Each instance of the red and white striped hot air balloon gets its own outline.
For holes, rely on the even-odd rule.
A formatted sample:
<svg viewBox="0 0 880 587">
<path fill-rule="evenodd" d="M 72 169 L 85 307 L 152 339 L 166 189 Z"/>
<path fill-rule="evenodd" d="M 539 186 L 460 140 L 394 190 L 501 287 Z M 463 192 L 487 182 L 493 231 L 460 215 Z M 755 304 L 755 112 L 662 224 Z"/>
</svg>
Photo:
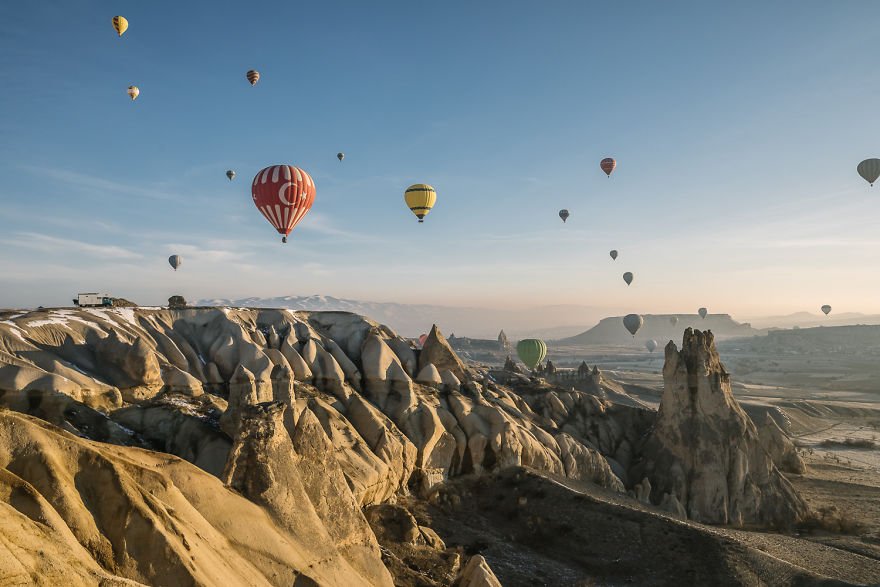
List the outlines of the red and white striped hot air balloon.
<svg viewBox="0 0 880 587">
<path fill-rule="evenodd" d="M 601 160 L 600 165 L 601 168 L 609 178 L 616 165 L 616 161 L 612 158 L 605 158 Z"/>
<path fill-rule="evenodd" d="M 289 165 L 276 165 L 265 168 L 256 174 L 252 184 L 252 197 L 257 208 L 279 233 L 283 235 L 282 242 L 287 242 L 287 237 L 295 225 L 302 219 L 312 206 L 316 195 L 316 187 L 311 177 L 302 169 Z"/>
</svg>

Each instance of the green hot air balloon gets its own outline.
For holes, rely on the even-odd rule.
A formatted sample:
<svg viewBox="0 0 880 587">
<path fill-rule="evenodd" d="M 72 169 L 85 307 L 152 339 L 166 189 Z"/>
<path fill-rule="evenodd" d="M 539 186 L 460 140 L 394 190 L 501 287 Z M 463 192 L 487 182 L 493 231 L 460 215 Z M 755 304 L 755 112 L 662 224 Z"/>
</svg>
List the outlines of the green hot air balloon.
<svg viewBox="0 0 880 587">
<path fill-rule="evenodd" d="M 641 327 L 643 324 L 643 319 L 640 315 L 636 314 L 627 314 L 623 319 L 623 323 L 626 329 L 630 332 L 633 337 Z"/>
<path fill-rule="evenodd" d="M 651 339 L 644 342 L 647 349 L 652 354 L 657 347 L 657 343 L 655 340 Z"/>
<path fill-rule="evenodd" d="M 880 159 L 876 158 L 870 158 L 862 161 L 857 167 L 857 173 L 871 185 L 880 177 Z"/>
<path fill-rule="evenodd" d="M 698 311 L 699 314 L 702 319 L 705 319 L 707 315 L 707 308 L 703 307 L 700 307 Z"/>
<path fill-rule="evenodd" d="M 828 315 L 832 309 L 831 306 L 826 304 L 821 307 L 821 311 L 826 315 Z"/>
<path fill-rule="evenodd" d="M 547 348 L 545 343 L 539 339 L 523 339 L 518 342 L 517 347 L 517 353 L 521 361 L 529 368 L 534 369 L 545 358 Z"/>
<path fill-rule="evenodd" d="M 612 260 L 616 260 L 616 259 L 618 256 L 618 251 L 616 250 L 611 250 L 610 253 L 609 253 L 612 259 Z"/>
<path fill-rule="evenodd" d="M 632 283 L 633 279 L 633 274 L 630 272 L 624 272 L 623 277 L 624 281 L 629 285 Z"/>
</svg>

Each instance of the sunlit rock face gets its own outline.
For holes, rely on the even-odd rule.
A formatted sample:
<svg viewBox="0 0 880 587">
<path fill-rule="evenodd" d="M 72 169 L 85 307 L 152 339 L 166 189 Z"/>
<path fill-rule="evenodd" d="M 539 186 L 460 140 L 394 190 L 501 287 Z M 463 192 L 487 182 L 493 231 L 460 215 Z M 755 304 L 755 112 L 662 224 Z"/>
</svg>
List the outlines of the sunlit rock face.
<svg viewBox="0 0 880 587">
<path fill-rule="evenodd" d="M 736 401 L 731 392 L 729 375 L 720 360 L 711 332 L 695 331 L 689 328 L 684 333 L 681 351 L 671 340 L 665 350 L 664 389 L 656 422 L 642 452 L 644 460 L 638 468 L 637 478 L 647 477 L 650 481 L 652 503 L 659 505 L 674 497 L 683 507 L 689 518 L 701 522 L 738 525 L 760 523 L 791 525 L 803 518 L 807 510 L 804 502 L 776 467 L 761 443 L 755 426 Z"/>
</svg>

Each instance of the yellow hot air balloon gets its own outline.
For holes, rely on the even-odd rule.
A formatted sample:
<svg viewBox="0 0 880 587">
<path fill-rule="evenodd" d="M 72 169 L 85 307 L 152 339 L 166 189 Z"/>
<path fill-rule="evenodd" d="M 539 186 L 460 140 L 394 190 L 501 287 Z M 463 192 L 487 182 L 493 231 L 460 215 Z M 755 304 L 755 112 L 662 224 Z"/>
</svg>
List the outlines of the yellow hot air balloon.
<svg viewBox="0 0 880 587">
<path fill-rule="evenodd" d="M 432 208 L 436 201 L 436 193 L 433 187 L 425 184 L 414 184 L 407 188 L 405 192 L 405 201 L 407 205 L 417 217 L 419 223 L 423 222 L 423 218 Z"/>
<path fill-rule="evenodd" d="M 127 89 L 127 93 L 131 98 L 133 100 L 138 97 L 139 93 L 139 89 L 135 86 L 129 86 Z"/>
<path fill-rule="evenodd" d="M 128 26 L 128 20 L 121 16 L 114 16 L 112 19 L 112 25 L 120 37 L 127 30 Z"/>
</svg>

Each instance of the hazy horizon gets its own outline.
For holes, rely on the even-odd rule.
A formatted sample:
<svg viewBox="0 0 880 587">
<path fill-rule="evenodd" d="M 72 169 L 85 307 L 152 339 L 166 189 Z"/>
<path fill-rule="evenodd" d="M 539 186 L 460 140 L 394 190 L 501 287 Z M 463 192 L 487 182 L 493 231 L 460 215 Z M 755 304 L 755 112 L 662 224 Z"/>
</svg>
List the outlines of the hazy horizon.
<svg viewBox="0 0 880 587">
<path fill-rule="evenodd" d="M 880 82 L 868 74 L 879 38 L 869 2 L 708 5 L 696 2 L 631 6 L 559 2 L 536 11 L 531 3 L 418 5 L 399 1 L 373 7 L 349 1 L 331 6 L 268 2 L 277 34 L 254 34 L 252 7 L 162 2 L 109 8 L 105 3 L 48 1 L 0 6 L 0 64 L 9 83 L 0 97 L 0 252 L 0 307 L 68 305 L 77 292 L 102 291 L 146 305 L 163 304 L 176 293 L 189 299 L 263 297 L 309 292 L 346 299 L 514 310 L 549 305 L 589 306 L 601 314 L 692 312 L 701 306 L 740 318 L 818 311 L 827 302 L 835 312 L 880 313 L 880 274 L 867 270 L 880 253 L 875 223 L 880 186 L 872 190 L 854 171 L 859 160 L 879 155 L 874 101 Z M 277 163 L 297 164 L 310 172 L 318 186 L 315 205 L 284 245 L 250 200 L 250 180 L 259 169 Z M 403 204 L 404 188 L 419 181 L 435 186 L 439 200 L 422 225 Z M 113 10 L 125 14 L 131 26 L 121 39 L 110 27 Z M 619 165 L 609 180 L 597 165 L 607 155 Z M 243 78 L 249 68 L 262 72 L 255 88 Z M 176 274 L 166 263 L 169 254 L 184 256 Z M 420 42 L 403 43 L 401 33 L 418 29 Z M 124 92 L 133 83 L 142 93 L 133 103 Z M 572 211 L 566 225 L 555 215 L 561 207 Z M 629 288 L 620 277 L 625 270 L 636 274 Z M 231 183 L 225 169 L 239 172 Z"/>
</svg>

